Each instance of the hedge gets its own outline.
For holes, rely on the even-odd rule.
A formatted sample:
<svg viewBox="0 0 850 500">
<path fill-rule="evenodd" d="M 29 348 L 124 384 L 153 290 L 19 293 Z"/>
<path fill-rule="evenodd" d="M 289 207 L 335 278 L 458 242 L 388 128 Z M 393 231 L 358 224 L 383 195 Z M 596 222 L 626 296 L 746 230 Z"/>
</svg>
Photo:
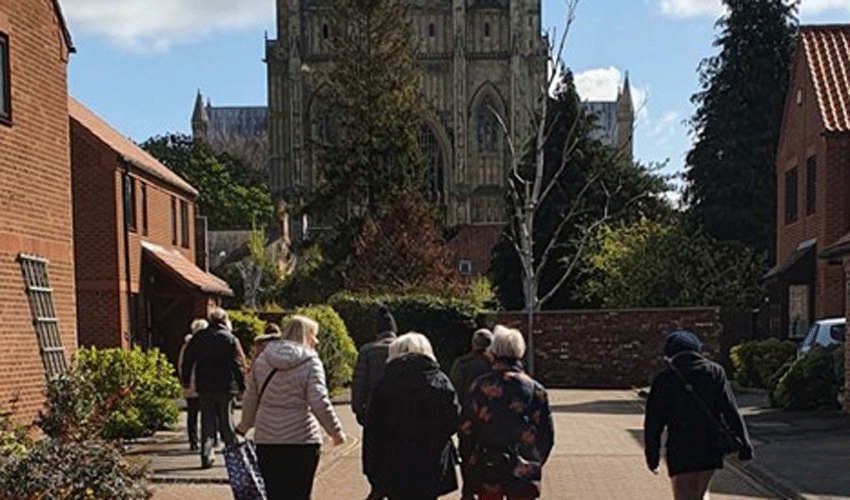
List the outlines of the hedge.
<svg viewBox="0 0 850 500">
<path fill-rule="evenodd" d="M 782 368 L 795 359 L 797 350 L 796 343 L 789 341 L 781 341 L 777 339 L 769 339 L 758 341 L 750 341 L 734 346 L 730 350 L 729 356 L 732 368 L 732 378 L 741 386 L 765 388 L 772 390 L 778 380 L 777 373 L 782 373 Z"/>
<path fill-rule="evenodd" d="M 348 328 L 350 334 L 358 348 L 372 339 L 376 333 L 376 322 L 381 305 L 386 306 L 394 316 L 399 333 L 415 331 L 425 334 L 431 342 L 438 360 L 444 370 L 448 370 L 454 359 L 469 350 L 471 334 L 477 328 L 477 320 L 484 310 L 468 300 L 437 296 L 424 293 L 417 293 L 394 295 L 389 294 L 373 295 L 344 292 L 334 295 L 328 302 L 339 313 Z"/>
<path fill-rule="evenodd" d="M 232 332 L 238 339 L 248 360 L 250 361 L 255 338 L 263 334 L 265 329 L 266 323 L 254 313 L 235 310 L 229 310 L 228 315 L 232 325 Z"/>
<path fill-rule="evenodd" d="M 838 394 L 843 389 L 844 379 L 843 363 L 844 349 L 843 343 L 825 348 L 816 347 L 812 349 L 791 363 L 787 370 L 778 381 L 776 387 L 770 394 L 770 400 L 773 405 L 786 410 L 832 410 L 839 409 Z"/>
<path fill-rule="evenodd" d="M 354 342 L 349 335 L 347 328 L 341 317 L 329 305 L 296 308 L 292 313 L 308 317 L 319 323 L 319 342 L 317 350 L 325 368 L 327 385 L 331 394 L 335 394 L 351 382 L 357 353 Z"/>
</svg>

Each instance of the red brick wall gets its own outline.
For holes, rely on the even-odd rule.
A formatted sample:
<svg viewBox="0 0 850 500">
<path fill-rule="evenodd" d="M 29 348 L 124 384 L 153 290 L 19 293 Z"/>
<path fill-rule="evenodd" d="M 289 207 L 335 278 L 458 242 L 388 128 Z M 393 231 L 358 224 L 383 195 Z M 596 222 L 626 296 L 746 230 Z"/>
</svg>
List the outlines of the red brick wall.
<svg viewBox="0 0 850 500">
<path fill-rule="evenodd" d="M 0 31 L 9 36 L 12 120 L 11 125 L 0 124 L 0 352 L 3 360 L 0 364 L 0 409 L 12 410 L 17 421 L 30 422 L 43 407 L 44 372 L 20 266 L 16 259 L 19 253 L 33 254 L 48 259 L 48 270 L 62 343 L 69 358 L 74 353 L 77 342 L 74 283 L 71 186 L 68 135 L 67 80 L 67 48 L 64 44 L 59 22 L 51 2 L 44 0 L 3 0 L 0 4 Z"/>
<path fill-rule="evenodd" d="M 102 347 L 129 347 L 132 334 L 142 334 L 143 325 L 138 326 L 136 332 L 130 332 L 127 291 L 140 295 L 140 304 L 143 300 L 141 281 L 142 240 L 166 247 L 178 248 L 188 259 L 194 262 L 194 205 L 187 196 L 159 179 L 119 160 L 116 152 L 79 122 L 71 118 L 71 145 L 74 176 L 75 252 L 77 261 L 78 321 L 81 344 Z M 122 177 L 128 167 L 130 175 L 135 179 L 136 229 L 128 232 L 129 248 L 129 280 L 126 271 Z M 189 248 L 180 247 L 179 234 L 177 246 L 172 245 L 171 197 L 176 197 L 179 223 L 179 203 L 181 199 L 189 202 Z M 145 233 L 142 215 L 147 212 L 147 233 Z M 145 208 L 141 194 L 143 184 L 146 192 Z"/>
<path fill-rule="evenodd" d="M 535 377 L 549 387 L 639 387 L 648 385 L 652 376 L 660 365 L 662 341 L 668 332 L 679 328 L 693 331 L 703 340 L 707 356 L 719 360 L 721 330 L 720 311 L 716 308 L 695 308 L 691 309 L 668 309 L 541 312 L 536 315 L 534 331 Z M 523 313 L 498 313 L 492 318 L 494 322 L 512 326 L 526 332 L 527 319 Z"/>
</svg>

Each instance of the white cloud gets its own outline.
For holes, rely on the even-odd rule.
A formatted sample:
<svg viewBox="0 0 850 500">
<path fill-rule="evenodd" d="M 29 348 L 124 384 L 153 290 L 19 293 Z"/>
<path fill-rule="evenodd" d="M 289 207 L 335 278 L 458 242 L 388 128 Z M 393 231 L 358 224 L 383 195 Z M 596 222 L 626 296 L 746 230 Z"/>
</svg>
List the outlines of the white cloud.
<svg viewBox="0 0 850 500">
<path fill-rule="evenodd" d="M 660 5 L 661 13 L 667 16 L 677 18 L 686 18 L 704 16 L 718 17 L 723 14 L 725 8 L 720 0 L 661 0 Z"/>
<path fill-rule="evenodd" d="M 584 101 L 615 101 L 624 81 L 624 75 L 617 67 L 611 67 L 591 69 L 574 74 L 574 82 L 580 98 Z M 634 108 L 637 113 L 637 119 L 640 120 L 642 115 L 645 115 L 648 96 L 648 88 L 639 86 L 630 80 L 630 87 Z"/>
<path fill-rule="evenodd" d="M 802 0 L 800 7 L 800 13 L 804 15 L 814 15 L 822 13 L 829 10 L 843 10 L 850 13 L 850 0 Z"/>
<path fill-rule="evenodd" d="M 274 2 L 266 0 L 63 0 L 63 9 L 72 29 L 104 35 L 121 47 L 134 50 L 165 50 L 174 43 L 189 40 L 216 31 L 233 30 L 271 22 L 274 18 Z"/>
</svg>

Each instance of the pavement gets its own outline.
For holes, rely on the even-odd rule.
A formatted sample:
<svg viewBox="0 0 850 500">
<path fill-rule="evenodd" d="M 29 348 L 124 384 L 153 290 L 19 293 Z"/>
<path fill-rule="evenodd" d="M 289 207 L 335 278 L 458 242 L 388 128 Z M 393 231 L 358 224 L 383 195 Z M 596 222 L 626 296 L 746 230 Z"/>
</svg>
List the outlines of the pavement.
<svg viewBox="0 0 850 500">
<path fill-rule="evenodd" d="M 549 392 L 556 428 L 555 446 L 543 472 L 542 499 L 615 500 L 644 500 L 672 498 L 666 470 L 655 476 L 645 468 L 642 447 L 643 401 L 635 390 L 553 390 Z M 750 391 L 737 395 L 755 445 L 755 459 L 744 464 L 732 459 L 715 476 L 710 489 L 712 500 L 777 499 L 850 500 L 850 415 L 833 412 L 782 412 L 768 408 L 764 392 Z M 189 452 L 182 422 L 172 430 L 157 432 L 153 437 L 127 445 L 127 459 L 149 464 L 155 500 L 211 499 L 232 499 L 220 451 L 212 469 L 202 470 L 197 452 Z M 322 454 L 314 485 L 312 500 L 363 499 L 368 492 L 368 485 L 360 470 L 360 430 L 344 396 L 333 403 L 349 439 L 346 444 L 334 447 L 327 441 L 322 447 Z M 457 492 L 440 498 L 448 500 L 458 500 L 461 496 Z"/>
</svg>

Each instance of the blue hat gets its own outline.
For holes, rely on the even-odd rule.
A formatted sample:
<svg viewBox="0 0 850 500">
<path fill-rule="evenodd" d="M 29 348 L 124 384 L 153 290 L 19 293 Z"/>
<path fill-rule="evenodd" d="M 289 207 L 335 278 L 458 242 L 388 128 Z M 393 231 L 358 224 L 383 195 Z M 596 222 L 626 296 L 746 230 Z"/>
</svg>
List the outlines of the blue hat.
<svg viewBox="0 0 850 500">
<path fill-rule="evenodd" d="M 702 344 L 698 337 L 693 333 L 685 330 L 676 330 L 667 335 L 664 342 L 663 352 L 666 357 L 672 357 L 680 352 L 689 351 L 699 353 L 702 349 Z"/>
</svg>

